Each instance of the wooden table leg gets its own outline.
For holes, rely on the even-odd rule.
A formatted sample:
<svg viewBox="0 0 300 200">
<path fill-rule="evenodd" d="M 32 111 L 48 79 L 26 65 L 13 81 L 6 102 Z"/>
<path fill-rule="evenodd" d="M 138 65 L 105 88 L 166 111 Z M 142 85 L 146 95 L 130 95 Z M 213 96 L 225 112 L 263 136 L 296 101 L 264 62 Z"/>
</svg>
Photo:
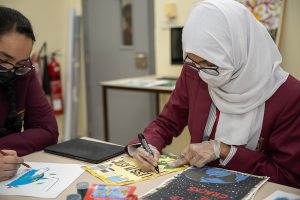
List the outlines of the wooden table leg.
<svg viewBox="0 0 300 200">
<path fill-rule="evenodd" d="M 109 124 L 108 114 L 108 110 L 107 95 L 107 87 L 103 86 L 102 87 L 102 97 L 103 113 L 104 130 L 104 140 L 108 142 L 109 140 L 109 128 L 108 124 Z"/>
</svg>

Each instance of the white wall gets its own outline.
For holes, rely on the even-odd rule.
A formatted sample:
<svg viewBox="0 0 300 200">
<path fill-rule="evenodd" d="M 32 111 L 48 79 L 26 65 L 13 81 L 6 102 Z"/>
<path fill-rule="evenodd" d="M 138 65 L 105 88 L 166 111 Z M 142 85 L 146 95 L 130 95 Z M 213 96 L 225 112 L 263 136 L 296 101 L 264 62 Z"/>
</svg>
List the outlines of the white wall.
<svg viewBox="0 0 300 200">
<path fill-rule="evenodd" d="M 294 76 L 300 80 L 300 11 L 300 0 L 286 0 L 286 4 L 284 16 L 284 20 L 282 26 L 282 33 L 280 43 L 280 52 L 282 53 L 283 61 L 282 65 L 284 69 L 285 69 Z"/>
<path fill-rule="evenodd" d="M 181 69 L 181 65 L 171 65 L 170 60 L 171 60 L 170 55 L 170 29 L 165 27 L 167 19 L 164 14 L 165 4 L 170 3 L 175 3 L 177 8 L 177 16 L 175 20 L 175 26 L 183 26 L 191 8 L 198 0 L 155 0 L 155 9 L 154 13 L 155 17 L 155 45 L 156 73 L 160 75 L 171 76 L 178 76 Z"/>
<path fill-rule="evenodd" d="M 33 52 L 37 52 L 45 40 L 47 43 L 47 47 L 48 53 L 56 50 L 60 50 L 60 56 L 56 57 L 58 61 L 61 65 L 62 74 L 61 74 L 63 85 L 63 91 L 65 95 L 65 85 L 66 78 L 65 69 L 67 62 L 67 58 L 68 26 L 69 12 L 71 8 L 75 8 L 78 13 L 81 14 L 81 0 L 1 0 L 0 5 L 16 9 L 26 16 L 31 22 L 36 36 L 36 41 L 34 45 Z M 86 122 L 85 94 L 84 91 L 84 81 L 81 81 L 81 94 L 79 102 L 80 106 L 79 111 L 79 126 L 78 128 L 80 133 L 87 133 Z M 64 118 L 64 115 L 57 116 L 60 133 L 63 134 Z M 81 80 L 84 80 L 84 75 L 82 72 L 81 76 Z"/>
</svg>

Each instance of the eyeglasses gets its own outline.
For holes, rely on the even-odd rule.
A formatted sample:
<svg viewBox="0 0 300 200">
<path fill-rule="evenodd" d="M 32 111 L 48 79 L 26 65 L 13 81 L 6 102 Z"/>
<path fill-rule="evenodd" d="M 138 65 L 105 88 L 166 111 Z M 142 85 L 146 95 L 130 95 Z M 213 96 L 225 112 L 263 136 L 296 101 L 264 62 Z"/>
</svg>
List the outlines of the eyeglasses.
<svg viewBox="0 0 300 200">
<path fill-rule="evenodd" d="M 198 71 L 199 73 L 201 69 L 203 71 L 206 73 L 214 76 L 218 76 L 219 75 L 218 66 L 214 65 L 209 65 L 201 66 L 201 64 L 200 63 L 196 63 L 187 56 L 186 56 L 183 63 L 188 66 Z"/>
<path fill-rule="evenodd" d="M 32 64 L 31 60 L 29 59 L 24 61 L 23 61 L 20 63 L 19 63 L 16 65 L 13 64 L 5 61 L 0 60 L 0 73 L 11 72 L 12 72 L 16 75 L 23 75 L 27 74 L 27 73 L 35 68 Z"/>
</svg>

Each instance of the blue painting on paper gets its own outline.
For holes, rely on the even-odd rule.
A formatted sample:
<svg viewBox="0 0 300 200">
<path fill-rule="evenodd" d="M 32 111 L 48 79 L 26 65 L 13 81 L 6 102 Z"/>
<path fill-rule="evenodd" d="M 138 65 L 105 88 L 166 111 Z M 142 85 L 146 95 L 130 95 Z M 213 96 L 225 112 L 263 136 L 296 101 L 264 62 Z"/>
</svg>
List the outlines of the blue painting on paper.
<svg viewBox="0 0 300 200">
<path fill-rule="evenodd" d="M 37 169 L 31 169 L 23 174 L 23 175 L 18 178 L 14 180 L 5 186 L 12 187 L 17 187 L 21 185 L 25 185 L 33 183 L 43 179 L 48 179 L 44 177 L 44 172 L 48 171 L 48 169 L 47 168 L 43 169 L 35 170 Z"/>
</svg>

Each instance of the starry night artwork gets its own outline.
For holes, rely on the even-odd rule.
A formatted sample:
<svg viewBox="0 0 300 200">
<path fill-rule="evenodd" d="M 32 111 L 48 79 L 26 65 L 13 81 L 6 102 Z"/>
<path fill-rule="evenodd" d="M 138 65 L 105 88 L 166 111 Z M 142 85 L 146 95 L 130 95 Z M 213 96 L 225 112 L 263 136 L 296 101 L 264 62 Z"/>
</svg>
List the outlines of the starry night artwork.
<svg viewBox="0 0 300 200">
<path fill-rule="evenodd" d="M 263 183 L 267 181 L 268 177 L 255 176 L 248 174 L 241 173 L 218 168 L 209 167 L 197 168 L 192 167 L 186 170 L 172 178 L 168 180 L 156 188 L 143 196 L 142 199 L 153 200 L 163 199 L 176 200 L 192 199 L 203 200 L 237 200 L 246 199 L 260 187 Z"/>
</svg>

